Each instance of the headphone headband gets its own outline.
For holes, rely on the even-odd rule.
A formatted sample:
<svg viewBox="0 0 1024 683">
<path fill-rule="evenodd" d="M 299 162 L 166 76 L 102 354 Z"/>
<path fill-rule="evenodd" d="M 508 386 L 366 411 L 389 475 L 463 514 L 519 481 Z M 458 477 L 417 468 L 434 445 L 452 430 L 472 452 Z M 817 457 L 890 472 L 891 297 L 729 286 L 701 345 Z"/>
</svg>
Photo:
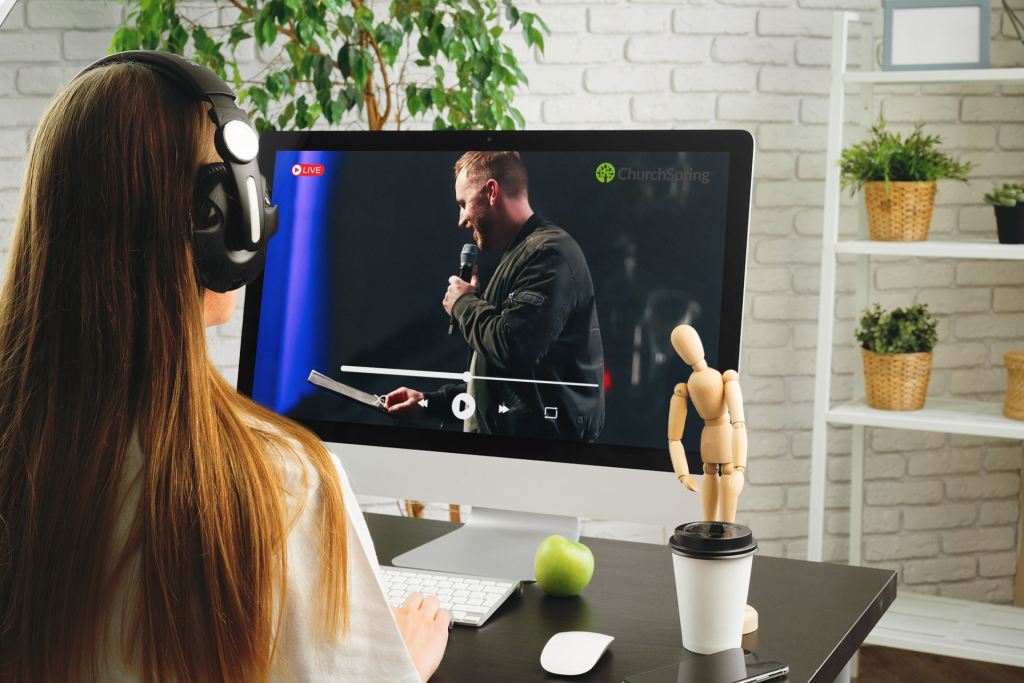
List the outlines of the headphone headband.
<svg viewBox="0 0 1024 683">
<path fill-rule="evenodd" d="M 128 51 L 104 57 L 85 68 L 79 75 L 110 64 L 130 62 L 144 65 L 194 99 L 208 102 L 213 106 L 208 115 L 216 126 L 215 145 L 226 166 L 226 174 L 231 180 L 225 188 L 222 182 L 202 184 L 203 194 L 196 197 L 197 217 L 206 225 L 208 216 L 219 218 L 210 228 L 194 230 L 192 238 L 194 255 L 200 280 L 204 287 L 220 293 L 236 289 L 254 280 L 263 270 L 266 242 L 277 230 L 277 207 L 270 205 L 269 192 L 258 165 L 259 138 L 246 113 L 236 105 L 236 95 L 225 81 L 209 69 L 191 60 L 170 53 L 154 51 Z"/>
</svg>

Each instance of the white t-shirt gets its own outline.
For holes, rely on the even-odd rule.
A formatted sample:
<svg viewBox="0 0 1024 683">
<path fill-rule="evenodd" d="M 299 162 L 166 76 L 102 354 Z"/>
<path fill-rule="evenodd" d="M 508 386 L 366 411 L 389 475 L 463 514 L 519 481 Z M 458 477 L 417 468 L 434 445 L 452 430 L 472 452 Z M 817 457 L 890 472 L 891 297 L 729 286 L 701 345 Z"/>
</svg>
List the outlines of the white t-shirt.
<svg viewBox="0 0 1024 683">
<path fill-rule="evenodd" d="M 318 639 L 315 620 L 319 541 L 317 512 L 321 507 L 319 479 L 315 470 L 302 453 L 305 475 L 294 458 L 285 458 L 286 489 L 296 503 L 301 502 L 306 481 L 309 487 L 305 505 L 287 540 L 287 582 L 284 612 L 279 632 L 277 662 L 270 679 L 272 683 L 295 681 L 306 683 L 420 683 L 420 678 L 405 645 L 385 595 L 379 565 L 369 532 L 345 472 L 339 460 L 332 454 L 342 486 L 348 530 L 349 584 L 348 588 L 349 634 L 328 642 Z M 122 647 L 122 615 L 130 613 L 136 599 L 139 580 L 139 559 L 137 553 L 123 574 L 112 606 L 104 654 L 100 659 L 101 681 L 133 683 L 142 679 L 124 671 Z M 133 439 L 125 465 L 125 475 L 120 492 L 125 501 L 115 534 L 113 549 L 119 556 L 137 509 L 141 487 L 142 455 L 137 439 Z"/>
</svg>

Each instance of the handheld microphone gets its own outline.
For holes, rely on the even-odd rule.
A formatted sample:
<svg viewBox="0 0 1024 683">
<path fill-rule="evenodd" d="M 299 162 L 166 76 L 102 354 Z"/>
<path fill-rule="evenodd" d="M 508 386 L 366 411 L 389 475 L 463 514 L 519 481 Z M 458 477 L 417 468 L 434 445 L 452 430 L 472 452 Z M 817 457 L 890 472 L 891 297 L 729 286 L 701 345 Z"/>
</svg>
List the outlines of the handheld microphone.
<svg viewBox="0 0 1024 683">
<path fill-rule="evenodd" d="M 460 257 L 460 265 L 459 278 L 467 282 L 471 282 L 472 272 L 477 260 L 478 250 L 476 244 L 466 244 L 463 248 Z M 453 333 L 454 327 L 454 314 L 452 314 L 450 320 L 448 331 L 449 336 Z"/>
</svg>

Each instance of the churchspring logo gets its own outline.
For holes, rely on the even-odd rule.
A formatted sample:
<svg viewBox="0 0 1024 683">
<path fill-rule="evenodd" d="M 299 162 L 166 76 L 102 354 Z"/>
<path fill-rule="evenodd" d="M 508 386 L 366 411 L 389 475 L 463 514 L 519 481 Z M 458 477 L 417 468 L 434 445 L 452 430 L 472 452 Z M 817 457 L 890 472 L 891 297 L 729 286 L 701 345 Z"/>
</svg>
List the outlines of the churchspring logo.
<svg viewBox="0 0 1024 683">
<path fill-rule="evenodd" d="M 704 184 L 709 184 L 712 171 L 699 171 L 689 168 L 681 170 L 670 168 L 659 168 L 655 170 L 635 170 L 629 167 L 617 169 L 610 163 L 602 163 L 597 167 L 595 174 L 598 181 L 603 184 L 609 183 L 617 177 L 621 180 L 635 180 L 648 181 L 652 180 L 681 181 L 687 180 Z"/>
</svg>

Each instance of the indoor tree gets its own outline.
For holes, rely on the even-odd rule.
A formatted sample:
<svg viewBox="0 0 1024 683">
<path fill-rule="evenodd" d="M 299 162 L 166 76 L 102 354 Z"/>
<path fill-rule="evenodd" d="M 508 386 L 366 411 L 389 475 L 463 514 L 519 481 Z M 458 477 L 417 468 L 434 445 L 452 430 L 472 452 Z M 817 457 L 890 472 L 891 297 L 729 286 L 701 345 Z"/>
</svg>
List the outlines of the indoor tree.
<svg viewBox="0 0 1024 683">
<path fill-rule="evenodd" d="M 411 117 L 433 118 L 433 129 L 512 129 L 526 125 L 521 114 L 511 105 L 517 86 L 528 83 L 510 47 L 502 41 L 506 29 L 520 28 L 526 44 L 544 50 L 543 32 L 550 34 L 542 19 L 533 13 L 519 12 L 511 0 L 462 0 L 394 0 L 385 12 L 362 0 L 215 0 L 205 8 L 169 0 L 120 0 L 130 7 L 123 24 L 112 40 L 112 52 L 154 48 L 189 57 L 233 83 L 259 130 L 310 128 L 321 117 L 336 126 L 353 107 L 364 113 L 367 128 L 381 131 L 388 123 L 397 129 Z M 244 79 L 234 57 L 237 46 L 247 38 L 274 55 L 258 74 Z M 230 6 L 238 10 L 237 21 L 221 24 L 218 9 Z"/>
</svg>

